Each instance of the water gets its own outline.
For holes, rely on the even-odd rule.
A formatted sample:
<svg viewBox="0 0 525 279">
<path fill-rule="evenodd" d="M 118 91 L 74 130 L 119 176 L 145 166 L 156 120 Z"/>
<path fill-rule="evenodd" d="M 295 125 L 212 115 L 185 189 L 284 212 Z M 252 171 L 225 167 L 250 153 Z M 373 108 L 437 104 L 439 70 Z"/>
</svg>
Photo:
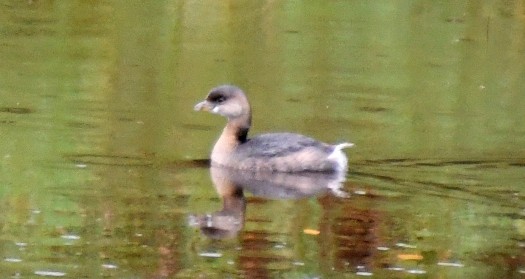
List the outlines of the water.
<svg viewBox="0 0 525 279">
<path fill-rule="evenodd" d="M 310 3 L 270 1 L 157 1 L 141 4 L 124 1 L 1 1 L 0 6 L 0 111 L 0 276 L 5 277 L 97 277 L 130 278 L 172 277 L 181 278 L 356 278 L 374 276 L 380 278 L 522 278 L 525 273 L 524 179 L 525 175 L 525 39 L 525 9 L 521 1 L 453 1 L 436 4 L 432 1 L 319 1 Z M 254 109 L 252 134 L 268 131 L 295 131 L 330 142 L 351 141 L 357 146 L 347 151 L 351 168 L 342 189 L 352 195 L 345 199 L 323 190 L 314 196 L 279 199 L 245 190 L 242 199 L 229 199 L 212 181 L 206 160 L 225 119 L 191 110 L 210 88 L 223 83 L 235 83 L 247 91 Z M 210 238 L 201 232 L 198 217 L 211 216 L 225 207 L 235 213 L 227 239 Z"/>
</svg>

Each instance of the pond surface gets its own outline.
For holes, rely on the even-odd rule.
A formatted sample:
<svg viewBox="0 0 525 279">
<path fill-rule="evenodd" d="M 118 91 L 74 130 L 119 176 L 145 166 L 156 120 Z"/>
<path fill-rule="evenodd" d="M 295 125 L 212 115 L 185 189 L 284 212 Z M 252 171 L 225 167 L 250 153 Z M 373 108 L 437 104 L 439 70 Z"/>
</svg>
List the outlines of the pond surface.
<svg viewBox="0 0 525 279">
<path fill-rule="evenodd" d="M 347 278 L 525 278 L 525 6 L 523 1 L 309 1 L 149 1 L 145 3 L 104 0 L 98 1 L 0 0 L 0 278 L 62 277 L 67 278 Z M 357 145 L 347 151 L 350 167 L 345 181 L 329 178 L 264 178 L 260 187 L 250 177 L 237 180 L 208 168 L 209 153 L 225 122 L 220 116 L 194 112 L 192 106 L 205 97 L 210 88 L 223 83 L 237 84 L 247 92 L 254 109 L 252 134 L 268 131 L 294 131 L 329 142 L 351 141 Z M 275 189 L 288 182 L 313 187 L 274 193 Z M 349 197 L 312 186 L 339 185 Z M 217 174 L 232 185 L 243 184 L 245 192 L 217 184 Z M 226 224 L 221 231 L 208 229 L 216 222 Z"/>
</svg>

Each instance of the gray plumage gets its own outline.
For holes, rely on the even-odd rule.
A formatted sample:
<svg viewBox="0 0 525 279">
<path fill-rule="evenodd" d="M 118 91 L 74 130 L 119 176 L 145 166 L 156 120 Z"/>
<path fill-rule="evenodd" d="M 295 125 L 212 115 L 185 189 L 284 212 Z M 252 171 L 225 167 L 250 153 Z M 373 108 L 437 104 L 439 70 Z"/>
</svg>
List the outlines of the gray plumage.
<svg viewBox="0 0 525 279">
<path fill-rule="evenodd" d="M 346 171 L 347 165 L 346 155 L 340 150 L 354 144 L 348 143 L 333 145 L 324 143 L 303 135 L 291 133 L 276 133 L 262 134 L 252 138 L 248 138 L 248 132 L 251 126 L 251 110 L 250 105 L 243 91 L 237 87 L 229 85 L 224 85 L 212 89 L 205 100 L 195 105 L 195 110 L 202 110 L 221 115 L 227 118 L 228 122 L 212 151 L 211 158 L 213 165 L 236 169 L 259 171 L 298 172 L 339 172 Z"/>
</svg>

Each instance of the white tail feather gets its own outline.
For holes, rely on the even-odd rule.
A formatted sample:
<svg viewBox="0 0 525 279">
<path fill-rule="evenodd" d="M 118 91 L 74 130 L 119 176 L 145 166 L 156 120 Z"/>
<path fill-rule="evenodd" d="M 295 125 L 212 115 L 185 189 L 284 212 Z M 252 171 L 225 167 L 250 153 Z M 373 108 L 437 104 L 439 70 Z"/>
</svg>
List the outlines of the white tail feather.
<svg viewBox="0 0 525 279">
<path fill-rule="evenodd" d="M 346 155 L 342 152 L 342 149 L 354 146 L 354 144 L 352 143 L 342 143 L 336 145 L 333 151 L 328 157 L 329 160 L 333 160 L 337 163 L 338 167 L 338 171 L 346 171 L 347 167 L 347 159 Z"/>
<path fill-rule="evenodd" d="M 348 142 L 346 143 L 342 143 L 335 146 L 335 148 L 340 150 L 346 148 L 352 147 L 356 144 Z"/>
</svg>

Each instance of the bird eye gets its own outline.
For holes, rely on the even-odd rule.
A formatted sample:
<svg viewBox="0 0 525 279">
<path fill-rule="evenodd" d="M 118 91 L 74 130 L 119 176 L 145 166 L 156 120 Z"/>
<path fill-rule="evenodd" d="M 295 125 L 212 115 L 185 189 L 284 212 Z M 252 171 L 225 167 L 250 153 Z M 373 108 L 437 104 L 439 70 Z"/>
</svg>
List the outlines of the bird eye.
<svg viewBox="0 0 525 279">
<path fill-rule="evenodd" d="M 220 97 L 216 99 L 217 104 L 218 103 L 221 103 L 225 101 L 227 99 L 223 96 L 220 96 Z"/>
</svg>

